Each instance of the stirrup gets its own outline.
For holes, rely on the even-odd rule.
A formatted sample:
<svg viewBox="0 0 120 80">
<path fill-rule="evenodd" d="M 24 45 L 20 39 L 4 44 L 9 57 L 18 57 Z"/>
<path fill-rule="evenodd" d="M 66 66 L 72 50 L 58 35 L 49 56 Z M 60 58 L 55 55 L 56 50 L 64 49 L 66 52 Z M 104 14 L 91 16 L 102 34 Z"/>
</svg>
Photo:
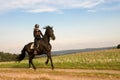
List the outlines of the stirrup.
<svg viewBox="0 0 120 80">
<path fill-rule="evenodd" d="M 35 56 L 37 53 L 37 51 L 35 49 L 34 52 Z"/>
</svg>

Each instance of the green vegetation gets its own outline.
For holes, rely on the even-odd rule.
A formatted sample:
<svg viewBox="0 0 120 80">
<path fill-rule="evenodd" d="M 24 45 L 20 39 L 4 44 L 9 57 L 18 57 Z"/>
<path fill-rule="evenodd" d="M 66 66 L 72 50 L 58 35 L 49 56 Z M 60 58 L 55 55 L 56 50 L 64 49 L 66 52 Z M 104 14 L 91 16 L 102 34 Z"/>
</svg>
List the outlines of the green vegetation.
<svg viewBox="0 0 120 80">
<path fill-rule="evenodd" d="M 55 68 L 64 68 L 79 69 L 101 69 L 116 70 L 120 70 L 120 50 L 118 49 L 112 49 L 110 50 L 104 50 L 98 51 L 86 52 L 78 53 L 63 55 L 59 56 L 55 56 L 51 57 L 53 58 L 53 61 Z M 27 68 L 28 66 L 28 60 L 24 60 L 19 63 L 17 62 L 1 62 L 0 65 L 1 68 Z M 46 57 L 42 58 L 37 58 L 33 60 L 34 63 L 37 68 L 39 67 L 40 68 L 51 68 L 50 63 L 47 65 L 45 65 Z"/>
<path fill-rule="evenodd" d="M 0 62 L 7 61 L 14 61 L 18 55 L 9 53 L 0 52 Z"/>
</svg>

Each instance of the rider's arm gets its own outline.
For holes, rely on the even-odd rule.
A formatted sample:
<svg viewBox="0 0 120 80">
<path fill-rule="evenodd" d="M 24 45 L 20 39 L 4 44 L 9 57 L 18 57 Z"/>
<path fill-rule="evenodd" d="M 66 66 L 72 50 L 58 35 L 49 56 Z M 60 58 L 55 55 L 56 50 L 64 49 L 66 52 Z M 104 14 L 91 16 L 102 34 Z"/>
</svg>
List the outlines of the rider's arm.
<svg viewBox="0 0 120 80">
<path fill-rule="evenodd" d="M 40 33 L 42 36 L 43 38 L 43 35 L 41 31 L 40 32 Z"/>
</svg>

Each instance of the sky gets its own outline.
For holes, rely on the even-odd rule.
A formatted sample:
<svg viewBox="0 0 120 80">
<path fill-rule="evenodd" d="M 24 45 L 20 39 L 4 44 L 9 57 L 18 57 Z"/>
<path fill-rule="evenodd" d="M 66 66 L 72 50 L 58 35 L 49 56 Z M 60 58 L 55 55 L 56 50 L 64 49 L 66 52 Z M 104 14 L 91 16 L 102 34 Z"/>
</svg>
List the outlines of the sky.
<svg viewBox="0 0 120 80">
<path fill-rule="evenodd" d="M 53 40 L 50 41 L 52 46 L 52 51 L 66 50 L 73 49 L 95 48 L 104 47 L 117 46 L 120 42 L 120 0 L 0 0 L 0 51 L 4 52 L 15 53 L 20 53 L 22 49 L 27 43 L 35 41 L 34 40 L 33 33 L 33 29 L 35 24 L 39 24 L 42 32 L 44 35 L 45 30 L 42 28 L 48 25 L 53 26 L 55 37 L 56 35 L 56 40 L 52 41 Z"/>
</svg>

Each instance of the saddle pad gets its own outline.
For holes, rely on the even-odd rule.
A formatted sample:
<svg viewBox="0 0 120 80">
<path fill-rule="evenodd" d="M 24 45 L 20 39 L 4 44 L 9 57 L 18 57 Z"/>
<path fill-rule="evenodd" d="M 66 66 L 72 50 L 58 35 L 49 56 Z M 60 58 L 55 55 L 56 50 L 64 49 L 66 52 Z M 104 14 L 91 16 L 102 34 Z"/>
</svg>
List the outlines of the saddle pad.
<svg viewBox="0 0 120 80">
<path fill-rule="evenodd" d="M 30 47 L 30 49 L 34 49 L 34 43 L 32 43 Z"/>
</svg>

